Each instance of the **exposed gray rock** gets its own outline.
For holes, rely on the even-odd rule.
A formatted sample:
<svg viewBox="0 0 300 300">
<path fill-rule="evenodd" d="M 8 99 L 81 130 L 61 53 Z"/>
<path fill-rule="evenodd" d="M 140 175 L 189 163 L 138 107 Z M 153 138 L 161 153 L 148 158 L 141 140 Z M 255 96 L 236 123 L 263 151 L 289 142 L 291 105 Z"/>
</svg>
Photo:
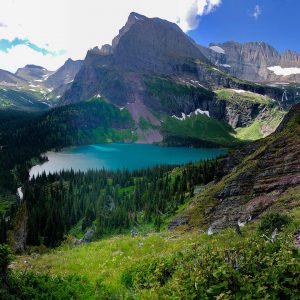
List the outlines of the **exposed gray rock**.
<svg viewBox="0 0 300 300">
<path fill-rule="evenodd" d="M 64 64 L 64 65 L 46 79 L 43 83 L 43 85 L 49 88 L 56 89 L 60 87 L 68 84 L 72 82 L 81 67 L 83 61 L 79 60 L 75 61 L 71 59 L 68 59 Z"/>
<path fill-rule="evenodd" d="M 263 42 L 252 42 L 241 44 L 237 42 L 231 41 L 220 44 L 210 44 L 209 48 L 199 46 L 204 55 L 212 62 L 227 72 L 239 78 L 252 81 L 273 82 L 283 81 L 284 82 L 293 82 L 297 81 L 300 82 L 300 74 L 285 76 L 277 75 L 272 71 L 267 68 L 274 66 L 279 66 L 283 68 L 300 68 L 300 54 L 290 50 L 288 50 L 281 54 L 273 47 Z M 222 51 L 218 51 L 219 47 Z"/>
</svg>

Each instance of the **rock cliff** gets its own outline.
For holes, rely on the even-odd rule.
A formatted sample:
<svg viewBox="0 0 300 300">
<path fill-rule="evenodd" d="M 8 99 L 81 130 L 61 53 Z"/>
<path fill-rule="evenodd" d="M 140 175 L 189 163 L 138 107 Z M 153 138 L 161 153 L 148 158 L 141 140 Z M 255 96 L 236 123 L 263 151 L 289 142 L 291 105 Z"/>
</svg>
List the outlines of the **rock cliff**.
<svg viewBox="0 0 300 300">
<path fill-rule="evenodd" d="M 227 72 L 241 79 L 259 82 L 300 82 L 300 54 L 290 50 L 288 50 L 281 54 L 274 48 L 266 43 L 262 42 L 251 42 L 242 44 L 234 41 L 230 41 L 222 44 L 210 44 L 209 48 L 199 46 L 200 49 L 209 60 Z"/>
</svg>

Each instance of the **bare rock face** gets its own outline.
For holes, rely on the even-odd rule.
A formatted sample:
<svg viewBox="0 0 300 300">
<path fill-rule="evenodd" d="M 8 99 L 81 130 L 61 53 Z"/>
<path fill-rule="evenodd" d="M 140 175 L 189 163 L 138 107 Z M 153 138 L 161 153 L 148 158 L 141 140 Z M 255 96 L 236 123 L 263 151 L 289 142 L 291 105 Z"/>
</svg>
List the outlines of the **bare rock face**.
<svg viewBox="0 0 300 300">
<path fill-rule="evenodd" d="M 183 71 L 184 65 L 192 59 L 199 59 L 205 61 L 207 60 L 191 39 L 185 35 L 177 25 L 161 19 L 155 18 L 151 19 L 131 14 L 128 22 L 131 26 L 127 25 L 121 30 L 123 33 L 118 36 L 119 42 L 113 46 L 114 50 L 114 54 L 115 64 L 127 69 L 135 71 L 144 71 L 162 74 L 173 74 L 174 72 Z"/>
<path fill-rule="evenodd" d="M 199 46 L 206 57 L 213 63 L 217 65 L 227 72 L 228 72 L 237 77 L 246 80 L 268 82 L 277 82 L 281 81 L 286 82 L 292 82 L 296 81 L 300 82 L 300 74 L 279 75 L 269 69 L 271 67 L 278 66 L 282 68 L 300 68 L 300 54 L 290 50 L 288 50 L 281 54 L 271 46 L 263 42 L 251 42 L 242 44 L 232 41 L 221 44 L 210 44 L 209 48 Z"/>
<path fill-rule="evenodd" d="M 75 61 L 71 59 L 68 59 L 64 64 L 64 65 L 51 75 L 44 81 L 44 85 L 49 88 L 55 89 L 63 85 L 69 84 L 73 81 L 75 77 L 82 65 L 82 61 L 80 60 Z"/>
<path fill-rule="evenodd" d="M 141 21 L 146 19 L 146 17 L 135 12 L 130 13 L 130 14 L 126 23 L 120 30 L 118 35 L 113 39 L 112 44 L 112 48 L 115 49 L 119 42 L 121 38 L 126 32 L 130 30 L 131 26 L 135 24 L 137 21 Z"/>
</svg>

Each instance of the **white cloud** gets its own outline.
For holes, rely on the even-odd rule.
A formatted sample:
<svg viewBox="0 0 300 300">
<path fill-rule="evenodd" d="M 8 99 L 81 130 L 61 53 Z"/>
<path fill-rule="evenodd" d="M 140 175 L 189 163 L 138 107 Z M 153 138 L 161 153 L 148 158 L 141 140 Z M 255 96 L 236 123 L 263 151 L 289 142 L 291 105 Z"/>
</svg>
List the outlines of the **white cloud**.
<svg viewBox="0 0 300 300">
<path fill-rule="evenodd" d="M 260 15 L 261 15 L 262 11 L 261 7 L 258 5 L 256 5 L 252 14 L 251 13 L 251 17 L 253 17 L 256 21 Z"/>
<path fill-rule="evenodd" d="M 0 69 L 10 70 L 8 71 L 14 72 L 20 67 L 22 67 L 28 64 L 40 65 L 50 70 L 55 70 L 61 66 L 68 57 L 64 55 L 60 56 L 44 55 L 41 53 L 33 50 L 26 45 L 19 45 L 15 47 L 10 49 L 9 49 L 7 53 L 0 51 Z"/>
<path fill-rule="evenodd" d="M 8 27 L 1 27 L 0 39 L 7 39 L 12 40 L 16 37 L 22 39 L 26 39 L 42 48 L 46 48 L 51 51 L 56 52 L 63 49 L 66 50 L 66 56 L 76 59 L 83 59 L 88 49 L 96 46 L 100 46 L 106 43 L 111 43 L 112 38 L 117 35 L 119 30 L 125 23 L 130 12 L 135 11 L 150 17 L 160 17 L 176 23 L 185 31 L 198 27 L 199 16 L 208 14 L 221 4 L 221 0 L 118 0 L 25 0 L 6 0 L 1 2 L 0 21 Z M 0 66 L 9 68 L 13 71 L 12 65 L 16 66 L 17 62 L 11 62 L 17 52 L 22 55 L 21 50 L 24 51 L 23 57 L 27 57 L 28 49 L 18 47 L 15 51 L 11 50 L 7 56 L 0 54 Z M 59 58 L 47 55 L 41 63 L 45 67 L 49 65 L 55 66 Z M 32 60 L 40 61 L 41 54 L 35 54 Z M 25 59 L 19 58 L 18 61 L 22 62 Z M 63 63 L 64 55 L 61 58 L 61 64 Z"/>
</svg>

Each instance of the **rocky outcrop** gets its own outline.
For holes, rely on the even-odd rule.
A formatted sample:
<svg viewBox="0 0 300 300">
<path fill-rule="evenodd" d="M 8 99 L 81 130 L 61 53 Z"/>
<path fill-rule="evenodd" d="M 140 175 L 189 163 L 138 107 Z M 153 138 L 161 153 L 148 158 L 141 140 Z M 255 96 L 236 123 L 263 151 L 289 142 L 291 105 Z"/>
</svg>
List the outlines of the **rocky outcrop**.
<svg viewBox="0 0 300 300">
<path fill-rule="evenodd" d="M 208 186 L 204 192 L 199 194 L 187 210 L 179 215 L 176 219 L 188 218 L 188 222 L 189 226 L 208 226 L 211 232 L 215 232 L 221 229 L 229 226 L 233 226 L 238 223 L 243 224 L 257 217 L 265 210 L 269 207 L 277 204 L 279 200 L 286 192 L 292 199 L 294 189 L 300 186 L 300 106 L 298 103 L 284 119 L 282 123 L 274 134 L 265 139 L 248 146 L 244 151 L 231 154 L 223 163 L 221 167 L 223 173 L 218 175 L 218 178 L 224 176 L 223 178 Z"/>
<path fill-rule="evenodd" d="M 263 42 L 252 42 L 241 44 L 237 42 L 232 41 L 221 44 L 211 44 L 208 48 L 200 46 L 198 47 L 210 61 L 227 72 L 241 79 L 259 82 L 293 82 L 297 81 L 300 82 L 300 69 L 288 72 L 286 69 L 286 75 L 280 75 L 279 71 L 271 68 L 277 66 L 284 69 L 289 68 L 300 68 L 300 54 L 290 50 L 288 50 L 281 54 L 273 47 Z"/>
</svg>

